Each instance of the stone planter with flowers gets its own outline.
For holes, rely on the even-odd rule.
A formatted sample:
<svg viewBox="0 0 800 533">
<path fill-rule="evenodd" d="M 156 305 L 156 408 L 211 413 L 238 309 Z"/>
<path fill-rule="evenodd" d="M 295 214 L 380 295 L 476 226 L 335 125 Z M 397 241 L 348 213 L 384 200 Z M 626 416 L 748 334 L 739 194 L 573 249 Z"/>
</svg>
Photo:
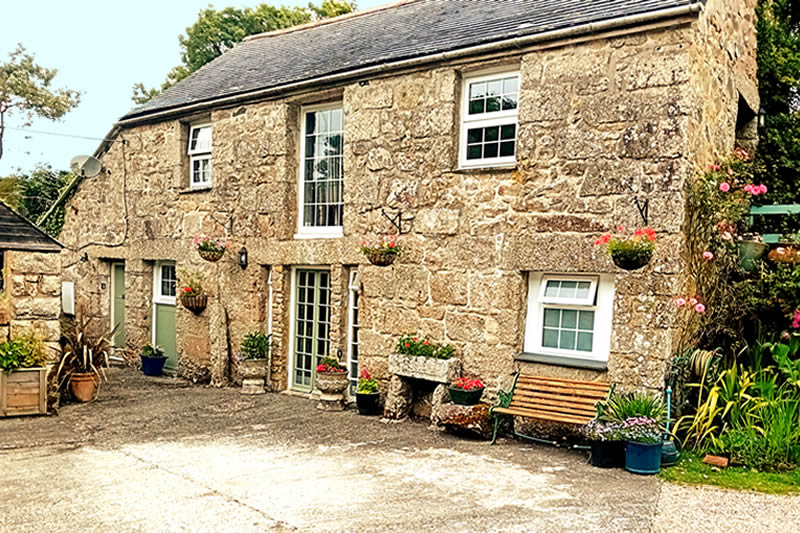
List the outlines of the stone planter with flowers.
<svg viewBox="0 0 800 533">
<path fill-rule="evenodd" d="M 252 395 L 265 393 L 265 383 L 268 375 L 271 350 L 271 336 L 258 331 L 246 334 L 240 347 L 240 354 L 239 373 L 242 378 L 242 394 Z"/>
<path fill-rule="evenodd" d="M 347 388 L 349 383 L 346 368 L 341 365 L 338 360 L 326 356 L 318 366 L 316 370 L 316 387 L 320 392 L 320 398 L 317 408 L 321 410 L 330 411 L 339 411 L 344 409 L 344 392 Z"/>
</svg>

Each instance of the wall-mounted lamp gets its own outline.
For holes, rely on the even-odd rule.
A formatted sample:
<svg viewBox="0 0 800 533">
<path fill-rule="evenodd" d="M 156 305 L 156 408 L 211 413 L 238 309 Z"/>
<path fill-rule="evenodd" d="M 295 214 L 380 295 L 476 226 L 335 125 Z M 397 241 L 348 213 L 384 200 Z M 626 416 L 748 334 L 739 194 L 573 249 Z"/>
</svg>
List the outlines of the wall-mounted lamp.
<svg viewBox="0 0 800 533">
<path fill-rule="evenodd" d="M 766 119 L 767 115 L 766 111 L 763 107 L 759 109 L 757 123 L 759 129 L 763 129 L 766 125 Z"/>
<path fill-rule="evenodd" d="M 238 255 L 238 262 L 239 266 L 243 269 L 247 269 L 246 268 L 248 264 L 248 252 L 246 248 L 242 247 L 239 252 Z"/>
</svg>

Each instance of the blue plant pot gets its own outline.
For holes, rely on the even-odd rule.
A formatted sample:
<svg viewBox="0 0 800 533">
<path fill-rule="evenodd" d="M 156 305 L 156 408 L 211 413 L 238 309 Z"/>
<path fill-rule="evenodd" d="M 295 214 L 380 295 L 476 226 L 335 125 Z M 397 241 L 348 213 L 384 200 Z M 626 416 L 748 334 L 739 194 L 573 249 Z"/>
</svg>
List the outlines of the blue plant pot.
<svg viewBox="0 0 800 533">
<path fill-rule="evenodd" d="M 625 448 L 625 469 L 630 472 L 645 475 L 651 475 L 656 474 L 660 471 L 662 455 L 662 449 L 663 443 L 650 444 L 627 441 Z"/>
<path fill-rule="evenodd" d="M 167 357 L 156 358 L 140 356 L 141 362 L 141 369 L 144 374 L 148 376 L 161 376 Z"/>
</svg>

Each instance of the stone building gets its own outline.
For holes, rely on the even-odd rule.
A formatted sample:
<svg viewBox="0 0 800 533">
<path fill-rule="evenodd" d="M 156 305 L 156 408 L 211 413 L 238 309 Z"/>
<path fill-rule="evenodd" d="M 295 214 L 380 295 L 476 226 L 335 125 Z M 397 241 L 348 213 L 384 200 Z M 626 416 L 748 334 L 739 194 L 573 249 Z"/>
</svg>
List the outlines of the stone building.
<svg viewBox="0 0 800 533">
<path fill-rule="evenodd" d="M 117 342 L 137 347 L 156 339 L 171 352 L 170 365 L 184 376 L 221 385 L 232 380 L 232 356 L 245 333 L 258 329 L 273 333 L 272 390 L 312 391 L 314 358 L 329 352 L 387 379 L 387 358 L 402 333 L 419 333 L 456 346 L 465 374 L 478 376 L 492 384 L 516 369 L 563 377 L 605 378 L 628 387 L 660 388 L 673 350 L 676 316 L 668 302 L 684 287 L 682 226 L 687 179 L 752 138 L 757 107 L 754 0 L 497 1 L 410 0 L 300 27 L 250 37 L 162 95 L 122 117 L 95 155 L 102 158 L 106 172 L 83 182 L 68 207 L 64 230 L 66 278 L 76 281 L 76 299 L 86 314 L 124 325 Z M 598 235 L 620 225 L 631 228 L 645 225 L 634 201 L 649 203 L 649 224 L 658 234 L 657 253 L 648 268 L 634 272 L 621 271 L 593 244 Z M 363 239 L 397 231 L 384 214 L 402 219 L 404 255 L 391 267 L 372 266 L 358 251 Z M 182 268 L 203 271 L 210 303 L 196 315 L 175 303 L 175 277 Z M 217 263 L 203 261 L 192 247 L 193 236 L 202 234 L 227 240 L 231 250 Z M 544 298 L 546 286 L 563 288 L 564 298 Z"/>
<path fill-rule="evenodd" d="M 56 355 L 61 331 L 59 321 L 62 309 L 61 290 L 61 265 L 59 252 L 63 249 L 60 244 L 0 201 L 0 342 L 30 330 L 35 331 L 45 343 L 52 357 Z"/>
</svg>

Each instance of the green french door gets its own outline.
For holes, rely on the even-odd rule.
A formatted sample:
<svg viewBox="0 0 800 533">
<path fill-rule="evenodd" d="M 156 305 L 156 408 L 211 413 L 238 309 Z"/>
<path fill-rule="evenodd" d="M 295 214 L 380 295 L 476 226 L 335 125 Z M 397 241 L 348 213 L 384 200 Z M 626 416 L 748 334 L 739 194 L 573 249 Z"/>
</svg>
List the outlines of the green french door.
<svg viewBox="0 0 800 533">
<path fill-rule="evenodd" d="M 313 390 L 316 367 L 323 358 L 329 354 L 330 346 L 329 334 L 330 330 L 330 272 L 326 270 L 310 270 L 302 269 L 295 272 L 295 298 L 294 351 L 292 375 L 292 384 L 294 389 L 309 392 Z"/>
<path fill-rule="evenodd" d="M 160 261 L 156 263 L 154 271 L 153 326 L 153 343 L 162 347 L 168 358 L 165 364 L 165 369 L 174 370 L 178 367 L 176 332 L 176 304 L 177 282 L 175 262 Z"/>
<path fill-rule="evenodd" d="M 112 328 L 116 328 L 114 334 L 112 341 L 115 348 L 125 348 L 125 278 L 124 263 L 112 263 L 111 283 L 112 303 Z"/>
</svg>

